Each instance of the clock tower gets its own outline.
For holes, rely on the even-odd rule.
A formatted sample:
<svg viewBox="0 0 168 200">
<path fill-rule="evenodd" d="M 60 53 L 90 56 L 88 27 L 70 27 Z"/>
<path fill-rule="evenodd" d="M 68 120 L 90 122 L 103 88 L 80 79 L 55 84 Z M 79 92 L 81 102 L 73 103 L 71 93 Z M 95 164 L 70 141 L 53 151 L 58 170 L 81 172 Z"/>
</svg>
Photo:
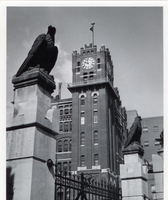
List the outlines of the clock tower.
<svg viewBox="0 0 168 200">
<path fill-rule="evenodd" d="M 115 174 L 119 174 L 119 164 L 122 163 L 122 153 L 121 148 L 123 144 L 123 131 L 125 127 L 125 109 L 121 107 L 121 103 L 118 89 L 113 87 L 113 82 L 114 78 L 113 73 L 113 64 L 109 50 L 102 45 L 99 51 L 97 51 L 97 46 L 90 44 L 89 46 L 85 45 L 85 48 L 81 48 L 79 54 L 77 51 L 73 51 L 72 58 L 72 73 L 73 71 L 72 83 L 68 87 L 72 94 L 72 145 L 72 171 L 92 171 L 96 170 L 100 172 L 107 169 Z"/>
</svg>

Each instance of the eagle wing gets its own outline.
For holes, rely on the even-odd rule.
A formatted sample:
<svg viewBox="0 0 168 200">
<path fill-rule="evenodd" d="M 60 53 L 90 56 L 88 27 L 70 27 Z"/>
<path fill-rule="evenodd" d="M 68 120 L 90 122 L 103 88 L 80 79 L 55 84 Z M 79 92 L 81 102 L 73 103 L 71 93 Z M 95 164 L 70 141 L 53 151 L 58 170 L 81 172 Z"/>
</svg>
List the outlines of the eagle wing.
<svg viewBox="0 0 168 200">
<path fill-rule="evenodd" d="M 33 58 L 38 51 L 41 46 L 45 40 L 46 34 L 42 34 L 38 36 L 35 40 L 30 51 L 29 52 L 27 57 L 24 61 L 19 69 L 16 74 L 16 76 L 20 76 L 23 72 L 27 71 L 30 66 L 30 64 Z"/>
<path fill-rule="evenodd" d="M 138 127 L 137 121 L 136 123 L 135 120 L 131 127 L 129 133 L 129 134 L 126 141 L 124 146 L 125 148 L 128 147 L 132 140 L 135 134 Z"/>
</svg>

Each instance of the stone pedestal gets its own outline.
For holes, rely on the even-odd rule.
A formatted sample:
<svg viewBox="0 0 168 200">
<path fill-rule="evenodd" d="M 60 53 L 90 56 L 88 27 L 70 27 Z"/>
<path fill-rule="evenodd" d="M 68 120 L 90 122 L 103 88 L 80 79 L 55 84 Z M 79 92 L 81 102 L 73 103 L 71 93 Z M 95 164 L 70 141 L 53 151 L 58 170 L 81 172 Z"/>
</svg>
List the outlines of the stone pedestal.
<svg viewBox="0 0 168 200">
<path fill-rule="evenodd" d="M 55 136 L 58 132 L 58 112 L 57 108 L 51 108 L 51 94 L 55 88 L 55 83 L 52 77 L 48 75 L 40 69 L 34 69 L 18 77 L 13 77 L 14 90 L 13 111 L 13 116 L 8 120 L 7 125 L 7 197 L 8 200 L 39 200 L 54 199 L 54 176 L 48 168 L 46 162 L 49 158 L 55 161 L 56 143 Z"/>
<path fill-rule="evenodd" d="M 152 155 L 153 169 L 155 184 L 156 199 L 159 200 L 163 200 L 164 198 L 164 189 L 163 180 L 164 176 L 163 172 L 164 174 L 163 163 L 163 149 L 162 149 L 158 151 L 158 155 L 154 154 Z"/>
<path fill-rule="evenodd" d="M 147 167 L 142 165 L 143 163 L 142 157 L 144 153 L 144 151 L 140 145 L 135 145 L 137 144 L 130 146 L 127 148 L 123 150 L 124 158 L 124 164 L 121 164 L 120 167 L 120 174 L 122 190 L 122 199 L 125 200 L 144 200 L 144 194 L 147 198 L 148 194 L 147 177 Z"/>
</svg>

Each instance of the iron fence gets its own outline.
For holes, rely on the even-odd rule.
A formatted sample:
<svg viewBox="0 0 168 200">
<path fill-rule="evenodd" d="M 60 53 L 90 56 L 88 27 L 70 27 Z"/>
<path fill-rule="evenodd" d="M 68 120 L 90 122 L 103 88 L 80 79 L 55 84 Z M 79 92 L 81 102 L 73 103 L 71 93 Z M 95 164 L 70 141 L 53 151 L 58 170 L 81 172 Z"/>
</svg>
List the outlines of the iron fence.
<svg viewBox="0 0 168 200">
<path fill-rule="evenodd" d="M 94 180 L 92 180 L 92 175 L 90 178 L 86 178 L 86 175 L 83 173 L 79 174 L 75 174 L 64 172 L 59 172 L 59 174 L 56 173 L 55 186 L 55 200 L 117 200 L 121 199 L 120 189 L 109 183 L 105 181 L 101 181 L 100 183 Z"/>
</svg>

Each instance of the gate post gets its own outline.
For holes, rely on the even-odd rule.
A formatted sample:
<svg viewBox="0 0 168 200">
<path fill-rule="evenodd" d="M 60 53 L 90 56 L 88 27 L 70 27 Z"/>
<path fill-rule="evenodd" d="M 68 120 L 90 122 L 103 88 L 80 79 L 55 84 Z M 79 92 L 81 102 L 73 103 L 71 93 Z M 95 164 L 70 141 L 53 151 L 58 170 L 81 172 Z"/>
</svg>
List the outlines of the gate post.
<svg viewBox="0 0 168 200">
<path fill-rule="evenodd" d="M 120 167 L 120 172 L 122 191 L 122 199 L 125 200 L 141 200 L 148 199 L 148 190 L 147 181 L 148 177 L 147 170 L 147 166 L 142 166 L 143 162 L 142 158 L 144 153 L 143 147 L 139 145 L 134 143 L 134 144 L 128 147 L 123 150 L 124 158 L 124 164 L 121 164 Z"/>
<path fill-rule="evenodd" d="M 49 159 L 55 160 L 56 143 L 55 136 L 58 132 L 57 120 L 58 112 L 56 108 L 51 108 L 51 94 L 55 88 L 55 83 L 53 78 L 45 73 L 43 70 L 35 68 L 18 77 L 14 76 L 12 82 L 14 85 L 14 91 L 13 114 L 11 120 L 8 120 L 7 129 L 7 187 L 8 189 L 7 200 L 17 199 L 22 200 L 54 200 L 54 177 L 52 172 L 48 169 L 46 161 Z"/>
</svg>

